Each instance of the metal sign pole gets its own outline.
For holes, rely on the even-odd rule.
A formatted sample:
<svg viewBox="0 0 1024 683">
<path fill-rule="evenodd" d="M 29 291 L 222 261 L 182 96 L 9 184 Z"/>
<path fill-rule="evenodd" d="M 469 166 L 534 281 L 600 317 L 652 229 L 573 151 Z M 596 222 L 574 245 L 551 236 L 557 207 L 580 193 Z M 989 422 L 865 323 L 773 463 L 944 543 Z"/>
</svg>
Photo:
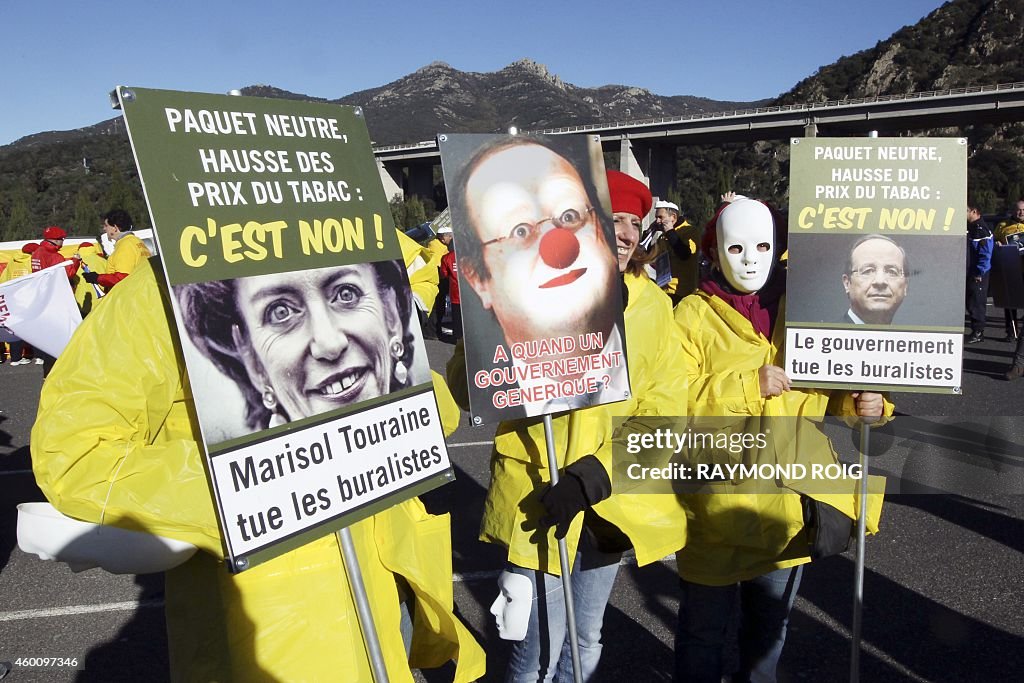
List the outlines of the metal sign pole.
<svg viewBox="0 0 1024 683">
<path fill-rule="evenodd" d="M 564 598 L 565 610 L 573 669 L 574 683 L 582 683 L 581 666 L 575 618 L 575 614 L 567 545 L 563 538 L 558 540 L 560 567 Z M 557 458 L 555 453 L 552 420 L 550 414 L 545 414 L 543 418 L 549 469 L 551 473 L 551 485 L 556 485 L 559 479 Z"/>
<path fill-rule="evenodd" d="M 373 677 L 375 683 L 388 683 L 389 679 L 387 673 L 380 644 L 374 622 L 353 541 L 349 528 L 345 527 L 336 533 L 341 545 L 346 572 L 353 595 L 359 622 Z"/>
<path fill-rule="evenodd" d="M 861 477 L 859 484 L 860 494 L 857 521 L 857 547 L 855 567 L 855 592 L 853 610 L 851 647 L 850 679 L 851 683 L 859 683 L 859 659 L 861 647 L 862 614 L 863 608 L 863 591 L 868 486 L 868 459 L 870 432 L 870 424 L 861 422 L 859 458 Z"/>
</svg>

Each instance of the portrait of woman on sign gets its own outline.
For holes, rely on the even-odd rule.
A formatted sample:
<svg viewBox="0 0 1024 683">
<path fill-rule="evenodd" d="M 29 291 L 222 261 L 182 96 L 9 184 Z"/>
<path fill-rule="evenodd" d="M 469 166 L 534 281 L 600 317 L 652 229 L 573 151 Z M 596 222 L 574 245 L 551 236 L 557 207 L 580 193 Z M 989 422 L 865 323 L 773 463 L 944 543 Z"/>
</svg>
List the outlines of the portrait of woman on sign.
<svg viewBox="0 0 1024 683">
<path fill-rule="evenodd" d="M 429 370 L 422 349 L 419 327 L 415 324 L 407 276 L 402 261 L 382 261 L 182 285 L 174 288 L 189 341 L 184 350 L 191 369 L 210 363 L 217 372 L 191 377 L 199 415 L 211 444 L 340 409 L 429 381 Z M 232 401 L 239 406 L 237 412 L 225 408 Z M 195 388 L 202 381 L 203 391 Z"/>
</svg>

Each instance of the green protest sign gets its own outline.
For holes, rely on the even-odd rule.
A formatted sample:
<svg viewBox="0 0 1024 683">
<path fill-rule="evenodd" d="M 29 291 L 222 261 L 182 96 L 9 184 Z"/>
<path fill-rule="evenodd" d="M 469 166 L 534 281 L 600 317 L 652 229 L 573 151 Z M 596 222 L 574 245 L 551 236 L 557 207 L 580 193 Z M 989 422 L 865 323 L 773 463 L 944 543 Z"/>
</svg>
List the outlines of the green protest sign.
<svg viewBox="0 0 1024 683">
<path fill-rule="evenodd" d="M 204 445 L 222 533 L 232 570 L 240 571 L 453 479 L 407 269 L 360 109 L 329 104 L 118 87 L 120 100 L 172 295 L 171 299 Z"/>
<path fill-rule="evenodd" d="M 801 138 L 792 140 L 786 326 L 786 372 L 796 385 L 829 388 L 959 392 L 961 372 L 966 235 L 966 140 L 958 138 Z"/>
</svg>

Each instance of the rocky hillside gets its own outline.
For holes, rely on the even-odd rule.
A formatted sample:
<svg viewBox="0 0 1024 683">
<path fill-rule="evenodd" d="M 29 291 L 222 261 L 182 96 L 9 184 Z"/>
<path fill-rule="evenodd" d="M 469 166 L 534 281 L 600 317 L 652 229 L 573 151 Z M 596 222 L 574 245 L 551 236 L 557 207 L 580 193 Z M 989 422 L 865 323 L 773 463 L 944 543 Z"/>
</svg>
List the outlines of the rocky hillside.
<svg viewBox="0 0 1024 683">
<path fill-rule="evenodd" d="M 372 139 L 378 144 L 393 144 L 432 139 L 439 132 L 500 132 L 512 125 L 524 130 L 591 124 L 710 111 L 730 110 L 752 105 L 747 102 L 726 102 L 687 96 L 665 97 L 637 87 L 608 85 L 597 88 L 582 88 L 565 82 L 541 64 L 525 58 L 493 73 L 462 72 L 442 62 L 435 62 L 385 86 L 355 93 L 334 101 L 343 104 L 359 105 L 364 108 Z"/>
<path fill-rule="evenodd" d="M 945 4 L 915 25 L 906 27 L 870 48 L 823 67 L 813 76 L 801 82 L 779 99 L 781 103 L 816 101 L 948 89 L 966 86 L 1024 81 L 1024 58 L 1020 47 L 1024 44 L 1024 0 L 955 0 Z"/>
<path fill-rule="evenodd" d="M 841 99 L 938 90 L 1024 81 L 1024 0 L 953 0 L 940 7 L 916 24 L 902 29 L 874 46 L 823 67 L 779 98 L 781 104 Z M 968 190 L 986 212 L 1002 212 L 1024 194 L 1024 124 L 1015 123 L 998 126 L 981 125 L 930 133 L 967 136 L 971 147 Z"/>
</svg>

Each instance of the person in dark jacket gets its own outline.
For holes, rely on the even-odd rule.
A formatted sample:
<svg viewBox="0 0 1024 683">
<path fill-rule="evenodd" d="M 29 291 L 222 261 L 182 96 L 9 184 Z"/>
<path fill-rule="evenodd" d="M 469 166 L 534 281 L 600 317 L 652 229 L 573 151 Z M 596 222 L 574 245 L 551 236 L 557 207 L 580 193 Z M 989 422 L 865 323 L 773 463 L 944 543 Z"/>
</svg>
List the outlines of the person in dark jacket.
<svg viewBox="0 0 1024 683">
<path fill-rule="evenodd" d="M 978 208 L 973 203 L 969 203 L 967 211 L 967 229 L 968 235 L 966 297 L 967 314 L 970 321 L 971 331 L 965 340 L 965 344 L 974 344 L 983 341 L 986 318 L 986 302 L 994 241 L 992 231 L 985 222 Z"/>
</svg>

